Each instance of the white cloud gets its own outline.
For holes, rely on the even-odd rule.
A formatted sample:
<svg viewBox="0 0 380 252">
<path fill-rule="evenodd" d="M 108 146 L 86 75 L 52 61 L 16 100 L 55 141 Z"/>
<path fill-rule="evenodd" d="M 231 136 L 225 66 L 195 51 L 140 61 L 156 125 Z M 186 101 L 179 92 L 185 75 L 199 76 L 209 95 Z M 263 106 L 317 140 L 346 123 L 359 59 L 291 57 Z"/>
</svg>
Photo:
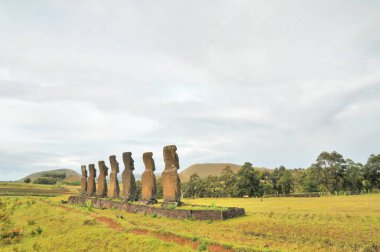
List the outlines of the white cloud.
<svg viewBox="0 0 380 252">
<path fill-rule="evenodd" d="M 380 75 L 380 22 L 378 1 L 363 1 L 281 1 L 204 1 L 197 3 L 190 1 L 169 1 L 164 4 L 153 1 L 112 1 L 8 2 L 0 4 L 0 127 L 0 171 L 11 170 L 3 179 L 14 179 L 31 172 L 42 169 L 67 167 L 79 170 L 80 164 L 94 163 L 116 153 L 120 160 L 122 151 L 133 151 L 136 162 L 136 173 L 143 170 L 141 156 L 143 151 L 154 151 L 158 173 L 163 168 L 162 147 L 166 144 L 177 144 L 182 169 L 196 162 L 252 162 L 256 165 L 273 167 L 283 164 L 289 167 L 308 166 L 321 150 L 335 150 L 361 162 L 380 148 L 378 143 L 380 118 L 375 114 L 378 107 Z"/>
</svg>

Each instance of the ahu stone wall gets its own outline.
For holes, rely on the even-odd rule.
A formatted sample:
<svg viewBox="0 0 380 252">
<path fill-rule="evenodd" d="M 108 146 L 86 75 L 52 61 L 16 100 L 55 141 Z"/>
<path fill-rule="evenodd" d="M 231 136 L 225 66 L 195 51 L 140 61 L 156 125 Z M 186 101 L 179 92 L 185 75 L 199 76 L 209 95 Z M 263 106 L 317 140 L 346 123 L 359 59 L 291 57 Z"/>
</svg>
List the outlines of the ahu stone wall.
<svg viewBox="0 0 380 252">
<path fill-rule="evenodd" d="M 123 202 L 118 202 L 110 200 L 98 198 L 91 198 L 91 204 L 93 208 L 100 209 L 116 209 L 122 211 L 133 213 L 137 213 L 151 215 L 156 214 L 154 215 L 165 217 L 179 219 L 207 220 L 224 220 L 241 216 L 245 216 L 245 212 L 244 208 L 229 208 L 226 210 L 195 210 L 173 209 L 167 209 L 154 207 L 146 205 L 138 205 L 129 203 L 125 201 Z M 70 196 L 68 202 L 71 204 L 86 205 L 86 198 L 81 196 Z"/>
</svg>

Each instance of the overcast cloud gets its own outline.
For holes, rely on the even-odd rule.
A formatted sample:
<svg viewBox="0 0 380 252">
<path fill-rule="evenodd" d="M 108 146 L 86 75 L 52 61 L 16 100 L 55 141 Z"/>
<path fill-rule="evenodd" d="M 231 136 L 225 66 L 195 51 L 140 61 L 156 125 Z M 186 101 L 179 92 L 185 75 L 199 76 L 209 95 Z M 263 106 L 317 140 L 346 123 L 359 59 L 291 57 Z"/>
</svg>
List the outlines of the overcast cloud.
<svg viewBox="0 0 380 252">
<path fill-rule="evenodd" d="M 291 168 L 306 167 L 312 163 L 321 151 L 336 151 L 359 162 L 365 162 L 369 155 L 380 151 L 380 1 L 320 1 L 129 1 L 0 1 L 0 180 L 18 179 L 32 172 L 48 169 L 69 168 L 79 171 L 81 165 L 108 159 L 108 155 L 115 154 L 121 164 L 121 152 L 132 151 L 137 173 L 143 172 L 142 152 L 153 151 L 158 173 L 163 170 L 162 146 L 169 144 L 177 144 L 181 170 L 192 164 L 202 162 L 228 162 L 240 164 L 248 160 L 256 166 L 275 167 L 282 165 Z"/>
</svg>

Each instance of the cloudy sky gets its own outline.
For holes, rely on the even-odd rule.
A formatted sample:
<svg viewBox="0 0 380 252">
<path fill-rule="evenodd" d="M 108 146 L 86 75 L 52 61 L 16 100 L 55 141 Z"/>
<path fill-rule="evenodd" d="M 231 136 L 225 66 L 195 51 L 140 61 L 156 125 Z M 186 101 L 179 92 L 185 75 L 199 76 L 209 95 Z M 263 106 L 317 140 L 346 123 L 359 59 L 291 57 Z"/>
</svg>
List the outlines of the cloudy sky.
<svg viewBox="0 0 380 252">
<path fill-rule="evenodd" d="M 81 165 L 108 159 L 109 155 L 116 154 L 121 164 L 121 152 L 132 151 L 137 173 L 143 172 L 142 152 L 153 151 L 158 173 L 163 170 L 162 146 L 169 144 L 177 144 L 181 170 L 194 163 L 207 162 L 228 162 L 240 164 L 248 160 L 256 166 L 275 167 L 282 165 L 291 168 L 309 166 L 322 150 L 337 151 L 357 161 L 365 162 L 369 155 L 380 151 L 380 5 L 378 0 L 368 1 L 320 1 L 221 1 L 18 1 L 4 0 L 0 5 L 0 180 L 18 179 L 32 172 L 49 169 L 70 168 L 79 171 Z"/>
</svg>

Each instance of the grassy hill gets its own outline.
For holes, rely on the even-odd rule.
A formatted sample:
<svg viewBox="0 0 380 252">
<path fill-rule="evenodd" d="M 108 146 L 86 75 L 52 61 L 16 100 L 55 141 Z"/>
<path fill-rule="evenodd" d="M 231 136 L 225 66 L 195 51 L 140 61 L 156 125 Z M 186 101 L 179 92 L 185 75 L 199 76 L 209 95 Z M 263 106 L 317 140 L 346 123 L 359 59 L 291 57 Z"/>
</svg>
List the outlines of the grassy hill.
<svg viewBox="0 0 380 252">
<path fill-rule="evenodd" d="M 236 174 L 241 167 L 241 165 L 234 164 L 230 163 L 203 163 L 201 164 L 195 164 L 190 166 L 181 172 L 179 174 L 181 181 L 184 182 L 188 181 L 191 175 L 195 173 L 200 177 L 202 178 L 206 177 L 210 175 L 215 176 L 220 176 L 223 170 L 228 166 Z M 260 170 L 269 170 L 271 169 L 260 167 L 254 167 L 255 169 Z"/>
<path fill-rule="evenodd" d="M 80 181 L 81 177 L 81 175 L 74 171 L 70 169 L 55 169 L 57 170 L 52 170 L 44 171 L 33 173 L 19 180 L 18 182 L 23 182 L 25 178 L 29 177 L 32 181 L 35 179 L 42 177 L 46 177 L 46 175 L 50 175 L 52 174 L 59 175 L 64 174 L 66 175 L 64 179 L 61 181 L 66 182 Z"/>
<path fill-rule="evenodd" d="M 181 181 L 188 181 L 191 175 L 195 173 L 199 176 L 202 177 L 206 177 L 210 175 L 215 176 L 219 176 L 225 168 L 225 167 L 229 166 L 231 170 L 235 173 L 240 169 L 241 165 L 232 164 L 230 163 L 205 163 L 201 164 L 196 164 L 192 165 L 181 172 L 179 174 Z"/>
</svg>

